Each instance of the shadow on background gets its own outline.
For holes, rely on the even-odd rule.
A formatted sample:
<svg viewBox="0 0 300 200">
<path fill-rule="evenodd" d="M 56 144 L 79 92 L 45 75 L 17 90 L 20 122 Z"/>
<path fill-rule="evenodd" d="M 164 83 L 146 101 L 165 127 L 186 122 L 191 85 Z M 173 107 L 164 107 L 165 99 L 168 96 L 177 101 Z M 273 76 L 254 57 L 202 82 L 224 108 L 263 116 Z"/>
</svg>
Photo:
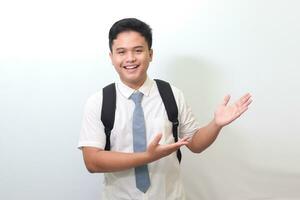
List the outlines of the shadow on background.
<svg viewBox="0 0 300 200">
<path fill-rule="evenodd" d="M 193 154 L 186 147 L 182 148 L 183 152 L 183 161 L 181 164 L 183 181 L 185 186 L 187 199 L 220 199 L 217 190 L 226 190 L 234 193 L 231 188 L 237 188 L 239 181 L 233 183 L 230 177 L 235 177 L 236 174 L 245 175 L 243 168 L 245 163 L 239 158 L 246 154 L 245 147 L 242 145 L 247 141 L 239 134 L 243 134 L 243 126 L 238 129 L 234 127 L 222 131 L 217 140 L 206 150 L 200 154 Z M 198 120 L 201 126 L 206 125 L 213 117 L 214 110 L 222 100 L 224 95 L 225 77 L 222 76 L 222 72 L 218 71 L 218 66 L 208 61 L 193 57 L 179 57 L 169 63 L 166 72 L 168 80 L 183 92 L 187 102 L 191 107 L 194 114 Z M 214 188 L 217 184 L 220 188 Z M 216 177 L 222 178 L 218 181 Z M 245 193 L 250 191 L 241 191 Z M 227 134 L 223 132 L 231 132 Z"/>
<path fill-rule="evenodd" d="M 212 63 L 208 61 L 193 57 L 178 57 L 168 64 L 168 68 L 166 69 L 166 73 L 169 81 L 181 90 L 184 94 L 185 98 L 187 102 L 192 108 L 194 114 L 200 121 L 208 119 L 205 116 L 208 112 L 211 119 L 213 110 L 216 104 L 220 99 L 217 97 L 222 97 L 223 94 L 220 94 L 220 88 L 223 84 L 223 80 L 221 74 L 216 70 L 216 66 Z"/>
</svg>

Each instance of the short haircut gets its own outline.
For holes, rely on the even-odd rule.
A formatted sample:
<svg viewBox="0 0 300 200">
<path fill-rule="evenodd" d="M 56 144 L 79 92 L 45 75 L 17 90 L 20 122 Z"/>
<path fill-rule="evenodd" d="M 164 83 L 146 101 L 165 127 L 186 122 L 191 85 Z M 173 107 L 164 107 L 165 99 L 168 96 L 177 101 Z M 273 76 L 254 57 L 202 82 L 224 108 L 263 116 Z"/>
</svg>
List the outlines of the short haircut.
<svg viewBox="0 0 300 200">
<path fill-rule="evenodd" d="M 148 48 L 151 49 L 152 45 L 152 30 L 149 25 L 142 21 L 135 18 L 124 18 L 114 23 L 110 29 L 109 34 L 109 47 L 111 52 L 112 52 L 112 48 L 113 40 L 117 38 L 118 34 L 127 31 L 134 31 L 140 33 L 145 39 L 148 45 Z"/>
</svg>

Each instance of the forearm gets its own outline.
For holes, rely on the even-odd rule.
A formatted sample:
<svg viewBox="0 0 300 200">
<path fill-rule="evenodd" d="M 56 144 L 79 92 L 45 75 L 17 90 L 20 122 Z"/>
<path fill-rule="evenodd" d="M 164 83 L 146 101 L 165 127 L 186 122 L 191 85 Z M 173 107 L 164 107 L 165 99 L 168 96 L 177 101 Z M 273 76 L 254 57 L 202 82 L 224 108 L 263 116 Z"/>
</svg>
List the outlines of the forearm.
<svg viewBox="0 0 300 200">
<path fill-rule="evenodd" d="M 125 153 L 121 152 L 105 151 L 98 148 L 90 147 L 83 147 L 82 152 L 83 150 L 83 155 L 86 167 L 91 173 L 100 172 L 111 172 L 120 171 L 132 168 L 146 164 L 152 162 L 161 158 L 169 155 L 174 152 L 181 147 L 188 144 L 188 138 L 186 137 L 181 139 L 175 143 L 170 144 L 160 145 L 159 143 L 162 137 L 162 133 L 158 133 L 154 138 L 150 144 L 145 152 L 135 153 Z"/>
<path fill-rule="evenodd" d="M 111 172 L 120 171 L 136 167 L 142 165 L 146 164 L 153 161 L 147 154 L 146 152 L 136 153 L 129 153 L 117 152 L 109 151 L 97 150 L 91 154 L 90 153 L 88 157 L 86 157 L 85 162 L 88 170 L 93 173 L 100 172 Z"/>
<path fill-rule="evenodd" d="M 216 124 L 214 120 L 213 119 L 210 123 L 203 127 L 198 130 L 193 136 L 190 142 L 187 146 L 191 151 L 195 153 L 199 153 L 206 149 L 208 147 L 214 142 L 218 135 L 222 127 Z"/>
</svg>

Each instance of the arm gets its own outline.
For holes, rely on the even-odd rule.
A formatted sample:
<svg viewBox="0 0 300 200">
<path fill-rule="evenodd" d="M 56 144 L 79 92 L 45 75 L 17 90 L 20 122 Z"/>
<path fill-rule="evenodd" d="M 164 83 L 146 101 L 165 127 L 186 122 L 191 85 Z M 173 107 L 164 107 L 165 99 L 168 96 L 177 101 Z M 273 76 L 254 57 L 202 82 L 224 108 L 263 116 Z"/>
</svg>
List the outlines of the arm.
<svg viewBox="0 0 300 200">
<path fill-rule="evenodd" d="M 206 149 L 208 147 L 214 142 L 218 135 L 222 127 L 218 126 L 213 119 L 210 123 L 205 126 L 201 128 L 194 134 L 189 143 L 187 146 L 191 151 L 195 153 L 199 153 Z"/>
<path fill-rule="evenodd" d="M 187 146 L 192 152 L 196 153 L 200 153 L 213 143 L 217 137 L 222 128 L 232 122 L 244 113 L 248 108 L 248 107 L 252 101 L 251 96 L 250 94 L 245 94 L 245 95 L 232 105 L 228 105 L 229 99 L 230 101 L 230 97 L 229 95 L 225 96 L 224 100 L 223 101 L 217 108 L 214 115 L 214 119 L 207 125 L 199 129 L 193 136 L 191 140 Z"/>
<path fill-rule="evenodd" d="M 175 143 L 166 145 L 160 145 L 159 142 L 163 134 L 158 134 L 154 139 L 149 145 L 146 152 L 132 153 L 126 153 L 109 151 L 105 151 L 101 149 L 97 148 L 89 147 L 83 147 L 83 155 L 86 166 L 90 173 L 101 172 L 112 172 L 124 170 L 132 168 L 152 162 L 168 155 L 172 153 L 182 146 L 188 144 L 188 138 L 184 138 Z"/>
</svg>

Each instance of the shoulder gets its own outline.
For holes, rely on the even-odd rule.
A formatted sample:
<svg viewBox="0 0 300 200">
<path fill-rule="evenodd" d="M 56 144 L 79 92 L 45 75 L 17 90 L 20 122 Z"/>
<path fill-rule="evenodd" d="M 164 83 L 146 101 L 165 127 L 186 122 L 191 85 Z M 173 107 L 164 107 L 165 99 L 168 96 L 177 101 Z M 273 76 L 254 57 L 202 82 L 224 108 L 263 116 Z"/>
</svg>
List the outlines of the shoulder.
<svg viewBox="0 0 300 200">
<path fill-rule="evenodd" d="M 175 86 L 171 85 L 172 90 L 174 95 L 175 100 L 177 104 L 177 107 L 178 105 L 180 109 L 181 107 L 181 106 L 185 104 L 185 100 L 183 92 Z"/>
<path fill-rule="evenodd" d="M 103 87 L 103 88 L 102 88 L 97 91 L 93 93 L 87 98 L 85 106 L 87 107 L 91 107 L 93 108 L 97 107 L 102 106 L 103 98 L 103 89 L 106 88 L 108 88 L 108 86 L 114 86 L 115 88 L 116 83 L 114 82 L 109 84 L 108 84 L 104 86 Z M 118 92 L 117 89 L 116 92 Z"/>
<path fill-rule="evenodd" d="M 176 102 L 178 104 L 176 105 L 181 105 L 184 101 L 184 96 L 182 92 L 179 88 L 175 86 L 171 83 L 167 81 L 161 80 L 159 80 L 167 83 L 170 85 L 170 86 Z M 157 83 L 155 80 L 156 84 L 157 86 Z"/>
<path fill-rule="evenodd" d="M 171 85 L 172 90 L 175 96 L 176 95 L 182 95 L 183 94 L 181 90 L 175 86 L 173 85 Z"/>
<path fill-rule="evenodd" d="M 108 84 L 104 86 L 102 86 L 104 87 L 100 89 L 92 94 L 87 98 L 87 102 L 88 104 L 92 104 L 96 102 L 100 103 L 101 105 L 102 103 L 103 93 L 103 89 L 105 88 L 109 88 L 110 86 L 114 86 L 115 88 L 115 82 Z"/>
<path fill-rule="evenodd" d="M 100 90 L 90 95 L 87 99 L 85 105 L 85 110 L 88 110 L 98 108 L 102 105 L 102 90 Z"/>
<path fill-rule="evenodd" d="M 156 81 L 154 81 L 156 84 L 157 86 L 158 82 L 157 81 L 169 84 L 171 87 L 172 91 L 174 95 L 177 95 L 182 93 L 180 89 L 179 89 L 170 82 L 164 80 L 158 79 L 153 79 Z"/>
<path fill-rule="evenodd" d="M 95 92 L 88 97 L 87 102 L 91 102 L 98 101 L 101 99 L 102 99 L 102 94 L 103 96 L 102 91 L 103 90 L 98 90 L 100 91 Z"/>
</svg>

